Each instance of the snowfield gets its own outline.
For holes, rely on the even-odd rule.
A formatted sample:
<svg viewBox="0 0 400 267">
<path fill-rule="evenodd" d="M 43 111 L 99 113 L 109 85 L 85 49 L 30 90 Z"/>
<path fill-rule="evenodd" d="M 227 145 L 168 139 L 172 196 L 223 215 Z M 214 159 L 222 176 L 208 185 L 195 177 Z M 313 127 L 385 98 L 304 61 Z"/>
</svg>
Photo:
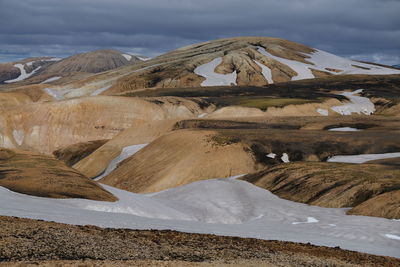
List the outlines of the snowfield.
<svg viewBox="0 0 400 267">
<path fill-rule="evenodd" d="M 341 155 L 333 156 L 326 161 L 330 162 L 334 162 L 353 163 L 358 163 L 358 164 L 367 162 L 368 161 L 383 159 L 394 158 L 400 157 L 400 152 L 397 152 L 393 153 L 373 154 L 348 155 Z"/>
<path fill-rule="evenodd" d="M 346 131 L 344 132 L 349 131 L 360 131 L 360 130 L 355 128 L 349 127 L 339 127 L 337 128 L 332 128 L 327 130 L 330 131 Z"/>
<path fill-rule="evenodd" d="M 265 48 L 258 46 L 257 49 L 260 53 L 267 57 L 274 59 L 288 66 L 292 69 L 297 72 L 297 76 L 292 77 L 292 80 L 310 79 L 315 77 L 312 72 L 311 69 L 327 72 L 334 75 L 343 74 L 386 74 L 400 74 L 400 70 L 397 70 L 371 64 L 363 63 L 343 58 L 327 52 L 316 49 L 313 53 L 310 54 L 302 53 L 307 57 L 306 60 L 309 64 L 293 60 L 283 58 L 275 56 L 268 52 Z"/>
<path fill-rule="evenodd" d="M 14 67 L 18 68 L 20 71 L 20 76 L 19 76 L 16 78 L 11 80 L 3 81 L 6 83 L 12 83 L 24 80 L 28 78 L 37 72 L 41 67 L 41 66 L 38 67 L 33 70 L 29 73 L 26 73 L 25 69 L 23 64 L 15 64 Z M 33 62 L 28 62 L 31 63 Z"/>
<path fill-rule="evenodd" d="M 124 147 L 121 152 L 120 155 L 113 159 L 107 167 L 105 171 L 100 175 L 93 179 L 97 181 L 111 173 L 118 165 L 121 162 L 131 156 L 137 152 L 141 149 L 145 147 L 148 144 L 138 144 L 140 145 L 135 145 Z"/>
<path fill-rule="evenodd" d="M 130 61 L 131 60 L 132 56 L 128 54 L 121 54 L 126 60 Z"/>
<path fill-rule="evenodd" d="M 205 64 L 198 66 L 194 71 L 194 73 L 207 79 L 201 83 L 201 86 L 225 86 L 236 85 L 236 71 L 233 72 L 229 74 L 221 74 L 215 73 L 215 68 L 219 65 L 220 65 L 222 61 L 222 57 L 218 57 L 213 60 Z"/>
<path fill-rule="evenodd" d="M 61 79 L 59 78 L 63 78 L 60 76 L 55 76 L 57 77 L 52 77 L 45 80 L 40 83 L 42 84 L 51 82 Z"/>
<path fill-rule="evenodd" d="M 106 202 L 77 199 L 52 199 L 30 196 L 13 192 L 0 186 L 0 215 L 30 218 L 72 224 L 85 225 L 89 224 L 104 227 L 136 229 L 167 229 L 197 233 L 206 233 L 231 236 L 251 237 L 263 239 L 291 241 L 328 246 L 340 246 L 341 248 L 381 255 L 400 257 L 400 241 L 392 237 L 400 236 L 400 222 L 386 219 L 363 216 L 353 216 L 345 215 L 346 209 L 322 208 L 281 199 L 268 191 L 232 177 L 232 178 L 206 180 L 151 194 L 136 194 L 103 185 L 105 188 L 120 199 L 116 202 Z"/>
<path fill-rule="evenodd" d="M 274 83 L 272 78 L 272 74 L 271 69 L 266 66 L 263 64 L 259 62 L 254 60 L 255 63 L 262 69 L 262 73 L 265 79 L 267 80 L 268 84 L 270 84 Z"/>
<path fill-rule="evenodd" d="M 339 95 L 342 95 L 349 99 L 352 102 L 350 103 L 338 106 L 331 107 L 332 110 L 342 115 L 350 115 L 353 113 L 361 114 L 370 115 L 375 111 L 375 107 L 373 103 L 371 102 L 369 98 L 365 97 L 357 96 L 355 95 L 360 93 L 364 90 L 363 89 L 359 89 L 352 92 L 345 92 Z"/>
<path fill-rule="evenodd" d="M 112 85 L 107 85 L 109 86 L 100 87 L 102 88 L 97 89 L 90 94 L 91 96 L 95 96 L 98 95 L 107 90 L 110 88 L 111 88 Z"/>
</svg>

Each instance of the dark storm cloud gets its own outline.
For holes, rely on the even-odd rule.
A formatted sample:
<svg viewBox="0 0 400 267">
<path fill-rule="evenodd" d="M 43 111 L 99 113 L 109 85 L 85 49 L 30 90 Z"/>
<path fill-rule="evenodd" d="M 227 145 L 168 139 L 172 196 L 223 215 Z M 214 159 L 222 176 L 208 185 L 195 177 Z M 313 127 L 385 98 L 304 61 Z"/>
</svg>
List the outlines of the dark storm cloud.
<svg viewBox="0 0 400 267">
<path fill-rule="evenodd" d="M 400 0 L 280 0 L 249 0 L 245 1 L 231 0 L 149 0 L 145 1 L 127 0 L 0 0 L 0 61 L 22 57 L 43 55 L 58 56 L 66 56 L 74 53 L 102 48 L 113 48 L 128 52 L 142 54 L 151 56 L 192 43 L 225 37 L 254 35 L 279 37 L 302 43 L 337 54 L 357 59 L 370 60 L 390 64 L 400 62 Z"/>
</svg>

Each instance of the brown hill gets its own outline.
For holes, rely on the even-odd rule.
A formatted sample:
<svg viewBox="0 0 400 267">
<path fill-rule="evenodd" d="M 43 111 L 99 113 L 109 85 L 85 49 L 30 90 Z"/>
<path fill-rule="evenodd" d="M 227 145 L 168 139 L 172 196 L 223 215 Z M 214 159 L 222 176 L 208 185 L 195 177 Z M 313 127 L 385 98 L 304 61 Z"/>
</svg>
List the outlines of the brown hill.
<svg viewBox="0 0 400 267">
<path fill-rule="evenodd" d="M 109 175 L 100 180 L 99 182 L 130 191 L 144 193 L 155 192 L 204 179 L 217 178 L 222 178 L 251 172 L 256 170 L 257 166 L 252 155 L 245 146 L 232 140 L 221 138 L 212 131 L 201 131 L 181 130 L 169 133 L 157 139 L 147 146 L 120 164 L 118 168 Z"/>
<path fill-rule="evenodd" d="M 84 176 L 73 169 L 68 167 L 63 163 L 51 157 L 30 152 L 4 149 L 0 149 L 0 185 L 16 192 L 35 196 L 55 198 L 81 198 L 106 201 L 115 201 L 116 198 L 94 182 Z"/>
<path fill-rule="evenodd" d="M 118 51 L 112 50 L 106 49 L 108 50 L 98 50 L 90 52 L 77 54 L 66 58 L 59 61 L 49 67 L 43 71 L 43 74 L 48 73 L 62 73 L 81 72 L 96 73 L 105 71 L 136 63 L 142 61 L 135 56 L 128 55 Z M 122 55 L 127 55 L 127 58 Z"/>
<path fill-rule="evenodd" d="M 375 216 L 396 219 L 400 219 L 400 179 L 400 170 L 385 166 L 376 164 L 353 164 L 318 162 L 298 162 L 294 163 L 280 164 L 254 174 L 247 175 L 241 179 L 245 180 L 270 191 L 282 198 L 298 202 L 325 207 L 336 208 L 355 207 L 348 212 L 349 214 L 360 215 Z"/>
</svg>

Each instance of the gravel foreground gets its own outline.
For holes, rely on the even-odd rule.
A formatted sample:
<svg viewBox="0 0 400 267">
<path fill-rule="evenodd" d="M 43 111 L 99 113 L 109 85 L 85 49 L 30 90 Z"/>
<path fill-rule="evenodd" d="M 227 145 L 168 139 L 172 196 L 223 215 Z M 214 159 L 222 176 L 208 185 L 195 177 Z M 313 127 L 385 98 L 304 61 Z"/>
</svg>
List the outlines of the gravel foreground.
<svg viewBox="0 0 400 267">
<path fill-rule="evenodd" d="M 91 226 L 78 226 L 35 220 L 0 216 L 0 266 L 146 266 L 292 266 L 400 266 L 400 259 L 378 256 L 332 248 L 289 242 L 260 240 L 256 239 L 185 233 L 173 231 L 112 229 L 107 229 Z"/>
</svg>

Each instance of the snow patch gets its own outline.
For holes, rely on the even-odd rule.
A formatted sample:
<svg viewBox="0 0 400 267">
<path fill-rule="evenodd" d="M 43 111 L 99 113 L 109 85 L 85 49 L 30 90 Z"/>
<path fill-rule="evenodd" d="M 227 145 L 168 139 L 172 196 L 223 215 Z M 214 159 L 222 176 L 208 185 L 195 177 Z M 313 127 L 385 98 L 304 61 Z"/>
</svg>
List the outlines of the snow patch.
<svg viewBox="0 0 400 267">
<path fill-rule="evenodd" d="M 131 60 L 132 56 L 128 54 L 121 54 L 126 60 L 130 61 Z"/>
<path fill-rule="evenodd" d="M 315 77 L 312 73 L 309 67 L 315 67 L 298 61 L 292 60 L 287 59 L 275 56 L 265 50 L 265 48 L 261 47 L 257 47 L 257 50 L 262 54 L 268 57 L 276 60 L 288 66 L 297 73 L 297 76 L 292 77 L 292 80 L 297 80 L 315 78 Z"/>
<path fill-rule="evenodd" d="M 263 47 L 257 46 L 257 50 L 262 54 L 268 57 L 276 60 L 288 66 L 298 74 L 291 79 L 293 80 L 297 80 L 315 78 L 311 69 L 313 69 L 329 73 L 333 75 L 344 74 L 400 74 L 399 70 L 384 67 L 371 64 L 363 63 L 343 58 L 327 52 L 316 49 L 311 54 L 303 53 L 302 54 L 309 58 L 304 58 L 310 64 L 275 56 L 268 52 Z"/>
<path fill-rule="evenodd" d="M 150 57 L 146 57 L 136 56 L 137 58 L 143 61 L 147 61 L 152 59 Z"/>
<path fill-rule="evenodd" d="M 138 144 L 140 145 L 135 145 L 124 147 L 121 152 L 120 155 L 113 159 L 109 164 L 105 170 L 102 174 L 94 178 L 95 181 L 97 181 L 111 173 L 114 169 L 116 169 L 119 163 L 131 156 L 137 152 L 141 149 L 145 147 L 148 144 Z"/>
<path fill-rule="evenodd" d="M 330 131 L 346 131 L 344 132 L 349 131 L 360 131 L 360 130 L 355 128 L 349 127 L 339 127 L 337 128 L 332 128 L 327 130 Z"/>
<path fill-rule="evenodd" d="M 386 237 L 391 239 L 398 240 L 400 241 L 400 236 L 391 234 L 385 234 Z"/>
<path fill-rule="evenodd" d="M 40 83 L 42 84 L 51 82 L 61 79 L 59 78 L 63 78 L 60 76 L 54 76 L 56 77 L 52 77 L 45 80 Z"/>
<path fill-rule="evenodd" d="M 267 80 L 268 84 L 270 84 L 274 83 L 272 77 L 272 73 L 270 68 L 259 62 L 255 60 L 254 61 L 260 68 L 261 66 L 262 72 L 262 73 L 265 79 Z"/>
<path fill-rule="evenodd" d="M 289 163 L 290 162 L 289 157 L 287 153 L 283 153 L 282 158 L 281 156 L 281 160 L 285 163 Z"/>
<path fill-rule="evenodd" d="M 112 85 L 110 85 L 97 89 L 91 93 L 91 96 L 95 96 L 100 94 L 105 91 L 109 89 Z"/>
<path fill-rule="evenodd" d="M 274 153 L 270 153 L 266 155 L 268 157 L 274 159 L 276 156 L 276 154 Z"/>
<path fill-rule="evenodd" d="M 24 140 L 24 131 L 22 130 L 13 130 L 13 137 L 16 143 L 20 146 L 21 146 Z"/>
<path fill-rule="evenodd" d="M 203 114 L 199 114 L 198 117 L 198 118 L 202 118 L 206 116 L 208 113 L 201 113 Z"/>
<path fill-rule="evenodd" d="M 395 158 L 400 157 L 400 152 L 396 152 L 394 153 L 373 154 L 348 155 L 341 155 L 333 156 L 326 161 L 331 162 L 354 163 L 358 163 L 358 164 L 367 162 L 369 161 L 382 159 Z"/>
<path fill-rule="evenodd" d="M 15 64 L 14 67 L 18 68 L 20 71 L 20 76 L 14 79 L 5 81 L 3 82 L 8 83 L 12 83 L 24 80 L 28 78 L 37 72 L 41 67 L 41 66 L 38 67 L 33 70 L 29 73 L 26 73 L 25 69 L 23 64 Z"/>
<path fill-rule="evenodd" d="M 365 97 L 357 96 L 355 95 L 360 93 L 364 90 L 363 89 L 359 89 L 352 92 L 345 92 L 339 95 L 342 95 L 349 99 L 352 103 L 343 104 L 345 105 L 331 107 L 332 110 L 342 115 L 350 115 L 353 113 L 361 114 L 370 115 L 375 111 L 375 107 L 373 103 L 371 102 L 369 98 Z"/>
<path fill-rule="evenodd" d="M 58 100 L 63 100 L 64 98 L 64 93 L 58 90 L 50 88 L 46 88 L 43 90 L 55 99 Z"/>
<path fill-rule="evenodd" d="M 215 68 L 219 65 L 220 65 L 222 61 L 222 57 L 218 57 L 213 60 L 205 64 L 198 66 L 194 71 L 194 73 L 207 79 L 201 83 L 201 86 L 225 86 L 236 85 L 236 76 L 237 78 L 236 71 L 235 71 L 229 74 L 221 74 L 215 73 Z"/>
<path fill-rule="evenodd" d="M 318 113 L 324 116 L 328 116 L 329 115 L 329 111 L 325 109 L 318 108 L 317 111 Z"/>
</svg>

